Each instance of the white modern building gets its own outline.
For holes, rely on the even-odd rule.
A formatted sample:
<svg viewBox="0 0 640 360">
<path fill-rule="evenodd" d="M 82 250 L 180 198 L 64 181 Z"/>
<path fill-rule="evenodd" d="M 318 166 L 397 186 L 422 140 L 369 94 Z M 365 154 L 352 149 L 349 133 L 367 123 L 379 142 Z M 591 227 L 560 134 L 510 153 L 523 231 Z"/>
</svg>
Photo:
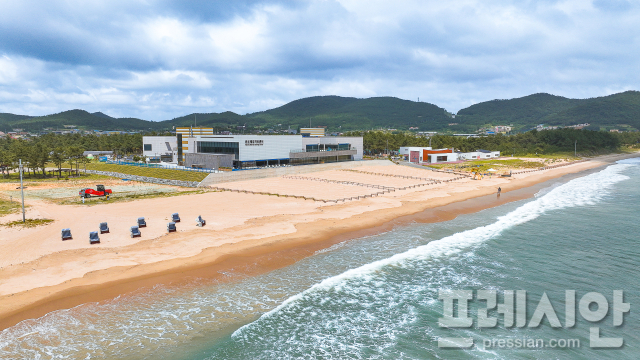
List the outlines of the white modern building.
<svg viewBox="0 0 640 360">
<path fill-rule="evenodd" d="M 476 152 L 458 153 L 458 155 L 460 160 L 478 160 L 496 158 L 500 157 L 500 151 L 478 150 L 474 151 Z"/>
<path fill-rule="evenodd" d="M 438 149 L 434 150 L 430 147 L 401 147 L 399 153 L 403 155 L 407 161 L 414 163 L 437 163 L 458 161 L 458 154 L 452 149 Z"/>
<path fill-rule="evenodd" d="M 173 163 L 177 159 L 178 145 L 176 136 L 143 136 L 143 155 L 147 158 L 149 162 L 164 162 Z"/>
<path fill-rule="evenodd" d="M 185 164 L 186 154 L 229 154 L 233 156 L 233 168 L 242 169 L 275 165 L 296 165 L 357 160 L 362 160 L 363 154 L 363 137 L 304 137 L 300 135 L 215 135 L 207 129 L 201 129 L 185 132 L 183 128 L 177 128 L 175 137 L 167 137 L 147 136 L 143 137 L 144 155 L 150 158 L 160 158 L 165 162 Z"/>
<path fill-rule="evenodd" d="M 413 163 L 419 163 L 423 162 L 423 150 L 432 150 L 432 147 L 400 147 L 399 153 L 404 156 L 405 160 L 409 161 Z"/>
<path fill-rule="evenodd" d="M 430 147 L 401 147 L 399 153 L 403 155 L 406 160 L 413 163 L 437 163 L 452 162 L 464 160 L 478 160 L 496 158 L 500 157 L 500 151 L 478 150 L 471 152 L 464 153 L 460 152 L 455 152 L 454 149 L 433 149 Z"/>
</svg>

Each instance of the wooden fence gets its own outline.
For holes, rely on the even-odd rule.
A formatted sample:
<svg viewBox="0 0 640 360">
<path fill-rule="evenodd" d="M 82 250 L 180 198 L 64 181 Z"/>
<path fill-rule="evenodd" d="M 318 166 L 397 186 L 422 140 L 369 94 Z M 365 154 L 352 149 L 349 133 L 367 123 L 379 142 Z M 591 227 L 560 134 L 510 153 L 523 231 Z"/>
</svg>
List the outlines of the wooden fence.
<svg viewBox="0 0 640 360">
<path fill-rule="evenodd" d="M 546 170 L 575 164 L 585 162 L 590 160 L 588 159 L 581 159 L 583 160 L 579 160 L 571 162 L 564 163 L 553 165 L 545 166 L 533 169 L 527 170 L 516 171 L 512 171 L 512 174 L 520 174 L 529 173 L 533 172 Z"/>
</svg>

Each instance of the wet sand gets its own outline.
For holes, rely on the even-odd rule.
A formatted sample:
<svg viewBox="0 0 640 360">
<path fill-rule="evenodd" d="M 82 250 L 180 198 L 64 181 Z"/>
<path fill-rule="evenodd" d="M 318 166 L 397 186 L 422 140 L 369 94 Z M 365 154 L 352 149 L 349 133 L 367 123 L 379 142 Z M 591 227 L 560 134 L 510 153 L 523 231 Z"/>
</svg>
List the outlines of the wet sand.
<svg viewBox="0 0 640 360">
<path fill-rule="evenodd" d="M 223 194 L 231 202 L 250 205 L 255 211 L 239 219 L 237 223 L 226 224 L 228 233 L 234 233 L 234 238 L 201 242 L 202 238 L 208 239 L 226 234 L 216 234 L 212 227 L 217 221 L 210 216 L 206 229 L 193 228 L 169 236 L 153 232 L 145 239 L 127 245 L 122 238 L 99 248 L 93 248 L 77 243 L 65 251 L 35 251 L 36 255 L 24 252 L 25 264 L 4 264 L 0 272 L 0 330 L 9 327 L 24 319 L 38 317 L 54 310 L 68 308 L 84 303 L 108 299 L 156 284 L 177 284 L 195 278 L 205 278 L 225 281 L 227 271 L 250 276 L 287 266 L 322 249 L 343 241 L 386 231 L 410 222 L 433 222 L 450 220 L 459 215 L 531 197 L 549 180 L 599 167 L 624 157 L 634 157 L 638 155 L 604 156 L 588 162 L 532 173 L 512 180 L 498 179 L 460 184 L 448 183 L 446 187 L 383 196 L 334 205 L 294 199 L 235 193 L 213 193 L 218 201 Z M 178 208 L 182 197 L 175 198 L 135 201 L 153 209 Z M 89 208 L 104 218 L 109 210 L 119 216 L 129 208 L 136 208 L 129 203 L 123 203 Z M 109 261 L 95 262 L 76 269 L 81 259 L 90 259 L 95 257 L 102 260 L 107 256 Z M 56 233 L 56 240 L 50 243 L 59 244 L 59 224 L 47 230 Z M 494 194 L 499 184 L 504 191 L 499 198 Z M 448 190 L 446 196 L 437 196 L 429 192 L 441 193 Z M 261 204 L 276 208 L 261 208 Z M 45 228 L 37 232 L 46 235 Z M 180 247 L 190 251 L 179 252 Z M 204 203 L 212 200 L 204 197 Z"/>
</svg>

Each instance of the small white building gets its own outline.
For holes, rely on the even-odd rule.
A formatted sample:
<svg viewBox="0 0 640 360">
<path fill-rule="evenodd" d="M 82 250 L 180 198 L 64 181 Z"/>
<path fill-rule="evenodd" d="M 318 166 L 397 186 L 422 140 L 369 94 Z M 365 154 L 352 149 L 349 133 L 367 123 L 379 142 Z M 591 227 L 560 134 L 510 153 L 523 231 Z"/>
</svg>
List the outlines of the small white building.
<svg viewBox="0 0 640 360">
<path fill-rule="evenodd" d="M 160 162 L 175 163 L 177 160 L 178 143 L 177 142 L 176 136 L 143 136 L 143 155 L 147 158 L 149 162 Z"/>
<path fill-rule="evenodd" d="M 459 160 L 458 155 L 458 153 L 456 153 L 451 149 L 443 149 L 446 150 L 450 150 L 450 152 L 444 152 L 430 153 L 426 154 L 425 160 L 427 160 L 424 162 L 431 163 L 439 163 L 454 162 Z"/>
<path fill-rule="evenodd" d="M 432 150 L 432 147 L 400 147 L 399 153 L 404 156 L 405 160 L 414 163 L 419 163 L 423 162 L 423 150 Z"/>
<path fill-rule="evenodd" d="M 479 150 L 474 151 L 476 152 L 458 153 L 458 155 L 460 160 L 477 160 L 497 158 L 501 156 L 499 151 Z"/>
<path fill-rule="evenodd" d="M 406 160 L 413 163 L 437 163 L 458 161 L 458 154 L 452 149 L 437 149 L 433 150 L 431 147 L 401 147 L 399 153 L 403 155 Z"/>
</svg>

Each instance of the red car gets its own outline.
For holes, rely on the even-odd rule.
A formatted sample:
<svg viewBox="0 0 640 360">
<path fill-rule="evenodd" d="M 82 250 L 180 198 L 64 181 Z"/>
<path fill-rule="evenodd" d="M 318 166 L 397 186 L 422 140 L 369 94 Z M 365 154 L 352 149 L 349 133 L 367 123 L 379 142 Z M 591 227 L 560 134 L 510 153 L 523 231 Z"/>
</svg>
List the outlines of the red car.
<svg viewBox="0 0 640 360">
<path fill-rule="evenodd" d="M 107 196 L 107 195 L 112 193 L 112 189 L 105 189 L 104 185 L 97 185 L 97 186 L 96 190 L 88 188 L 87 188 L 80 190 L 79 194 L 81 197 L 88 198 L 94 196 L 94 197 Z"/>
</svg>

